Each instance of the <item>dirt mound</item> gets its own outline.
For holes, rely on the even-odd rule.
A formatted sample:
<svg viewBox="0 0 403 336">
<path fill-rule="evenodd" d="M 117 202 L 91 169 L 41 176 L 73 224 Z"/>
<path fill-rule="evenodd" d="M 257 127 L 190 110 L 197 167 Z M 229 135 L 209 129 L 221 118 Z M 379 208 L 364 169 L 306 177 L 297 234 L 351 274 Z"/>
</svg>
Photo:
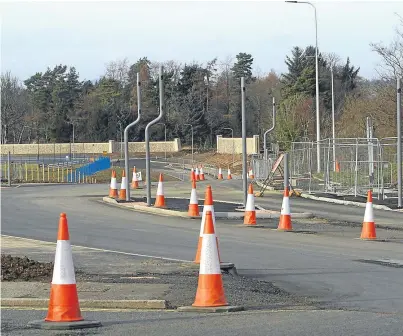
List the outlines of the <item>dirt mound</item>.
<svg viewBox="0 0 403 336">
<path fill-rule="evenodd" d="M 53 263 L 43 263 L 32 260 L 26 257 L 22 258 L 9 255 L 2 254 L 1 257 L 1 281 L 29 281 L 46 280 L 51 281 L 51 278 L 53 270 Z"/>
</svg>

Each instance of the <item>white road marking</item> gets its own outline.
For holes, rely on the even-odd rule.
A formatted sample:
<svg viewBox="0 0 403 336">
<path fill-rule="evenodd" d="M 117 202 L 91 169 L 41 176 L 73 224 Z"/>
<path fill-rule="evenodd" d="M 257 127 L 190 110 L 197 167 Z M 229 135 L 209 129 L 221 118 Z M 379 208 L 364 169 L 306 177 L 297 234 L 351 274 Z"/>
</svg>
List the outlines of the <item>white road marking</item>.
<svg viewBox="0 0 403 336">
<path fill-rule="evenodd" d="M 171 258 L 149 255 L 133 253 L 118 251 L 99 248 L 95 248 L 91 247 L 76 245 L 71 245 L 72 247 L 83 248 L 95 251 L 107 252 L 126 255 L 142 257 L 149 258 L 160 259 L 164 260 L 181 262 L 194 263 L 192 262 L 194 261 Z M 44 243 L 48 243 L 56 245 L 56 243 L 34 239 L 15 236 L 5 235 L 1 234 L 2 237 L 15 238 L 22 240 L 26 240 L 36 242 Z"/>
</svg>

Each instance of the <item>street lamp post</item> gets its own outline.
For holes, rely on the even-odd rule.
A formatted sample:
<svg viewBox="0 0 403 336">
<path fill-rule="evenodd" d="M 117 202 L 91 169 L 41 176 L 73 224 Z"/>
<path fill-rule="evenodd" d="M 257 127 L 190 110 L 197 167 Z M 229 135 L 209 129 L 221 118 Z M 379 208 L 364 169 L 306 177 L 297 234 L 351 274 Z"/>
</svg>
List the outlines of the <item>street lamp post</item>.
<svg viewBox="0 0 403 336">
<path fill-rule="evenodd" d="M 231 128 L 223 128 L 224 131 L 224 129 L 231 130 L 232 138 L 232 165 L 234 168 L 234 161 L 235 163 L 234 154 L 234 144 L 233 129 Z"/>
<path fill-rule="evenodd" d="M 335 111 L 334 92 L 334 82 L 333 65 L 330 69 L 331 71 L 331 86 L 332 106 L 332 131 L 333 149 L 332 147 L 333 153 L 333 170 L 336 171 L 336 159 L 335 140 Z"/>
<path fill-rule="evenodd" d="M 193 143 L 194 139 L 193 126 L 190 124 L 184 124 L 184 126 L 189 126 L 191 127 L 192 137 L 191 141 L 192 145 L 191 143 L 192 157 L 192 165 L 194 161 L 193 157 L 194 159 L 194 150 Z"/>
<path fill-rule="evenodd" d="M 315 50 L 316 84 L 316 130 L 317 152 L 317 170 L 318 174 L 321 170 L 320 149 L 320 124 L 319 101 L 319 75 L 318 52 L 318 37 L 317 16 L 316 7 L 311 2 L 305 1 L 285 1 L 286 3 L 303 4 L 307 4 L 313 7 L 314 11 L 315 19 L 315 35 L 316 45 Z"/>
<path fill-rule="evenodd" d="M 164 125 L 164 132 L 165 138 L 164 136 L 165 144 L 164 142 L 165 156 L 165 162 L 167 158 L 166 141 L 167 143 L 167 133 L 166 124 L 164 123 L 159 123 L 157 124 Z"/>
</svg>

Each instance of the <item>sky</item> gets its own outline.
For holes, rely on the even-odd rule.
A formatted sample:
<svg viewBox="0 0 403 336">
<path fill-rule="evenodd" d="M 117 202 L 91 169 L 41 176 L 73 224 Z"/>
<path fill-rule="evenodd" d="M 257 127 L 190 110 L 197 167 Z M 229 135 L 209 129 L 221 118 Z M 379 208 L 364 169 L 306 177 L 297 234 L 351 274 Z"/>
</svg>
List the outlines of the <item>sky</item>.
<svg viewBox="0 0 403 336">
<path fill-rule="evenodd" d="M 287 70 L 284 60 L 294 46 L 304 47 L 315 43 L 315 24 L 313 8 L 306 4 L 292 4 L 281 1 L 83 1 L 0 1 L 1 25 L 1 72 L 9 71 L 23 81 L 37 72 L 45 72 L 46 68 L 61 64 L 76 67 L 81 79 L 94 80 L 104 74 L 106 63 L 127 58 L 132 64 L 145 55 L 151 60 L 159 62 L 173 60 L 183 63 L 206 62 L 218 56 L 220 62 L 241 52 L 251 53 L 254 59 L 254 70 L 264 74 L 273 69 L 279 74 Z M 376 67 L 382 61 L 377 54 L 371 50 L 370 43 L 383 41 L 387 45 L 393 40 L 399 21 L 398 13 L 403 17 L 403 2 L 393 1 L 323 1 L 313 1 L 317 9 L 318 29 L 318 44 L 320 52 L 337 53 L 344 61 L 349 56 L 353 65 L 360 67 L 360 75 L 369 79 L 377 77 Z"/>
</svg>

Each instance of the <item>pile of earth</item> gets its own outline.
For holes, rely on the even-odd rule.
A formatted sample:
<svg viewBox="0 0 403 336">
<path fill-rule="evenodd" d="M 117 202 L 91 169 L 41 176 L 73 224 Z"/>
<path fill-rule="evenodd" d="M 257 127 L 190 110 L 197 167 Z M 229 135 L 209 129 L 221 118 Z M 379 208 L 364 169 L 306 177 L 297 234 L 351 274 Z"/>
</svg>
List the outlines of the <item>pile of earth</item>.
<svg viewBox="0 0 403 336">
<path fill-rule="evenodd" d="M 53 269 L 53 263 L 43 263 L 30 259 L 26 257 L 21 258 L 19 257 L 14 257 L 10 255 L 1 254 L 1 281 L 24 281 L 51 280 Z"/>
</svg>

